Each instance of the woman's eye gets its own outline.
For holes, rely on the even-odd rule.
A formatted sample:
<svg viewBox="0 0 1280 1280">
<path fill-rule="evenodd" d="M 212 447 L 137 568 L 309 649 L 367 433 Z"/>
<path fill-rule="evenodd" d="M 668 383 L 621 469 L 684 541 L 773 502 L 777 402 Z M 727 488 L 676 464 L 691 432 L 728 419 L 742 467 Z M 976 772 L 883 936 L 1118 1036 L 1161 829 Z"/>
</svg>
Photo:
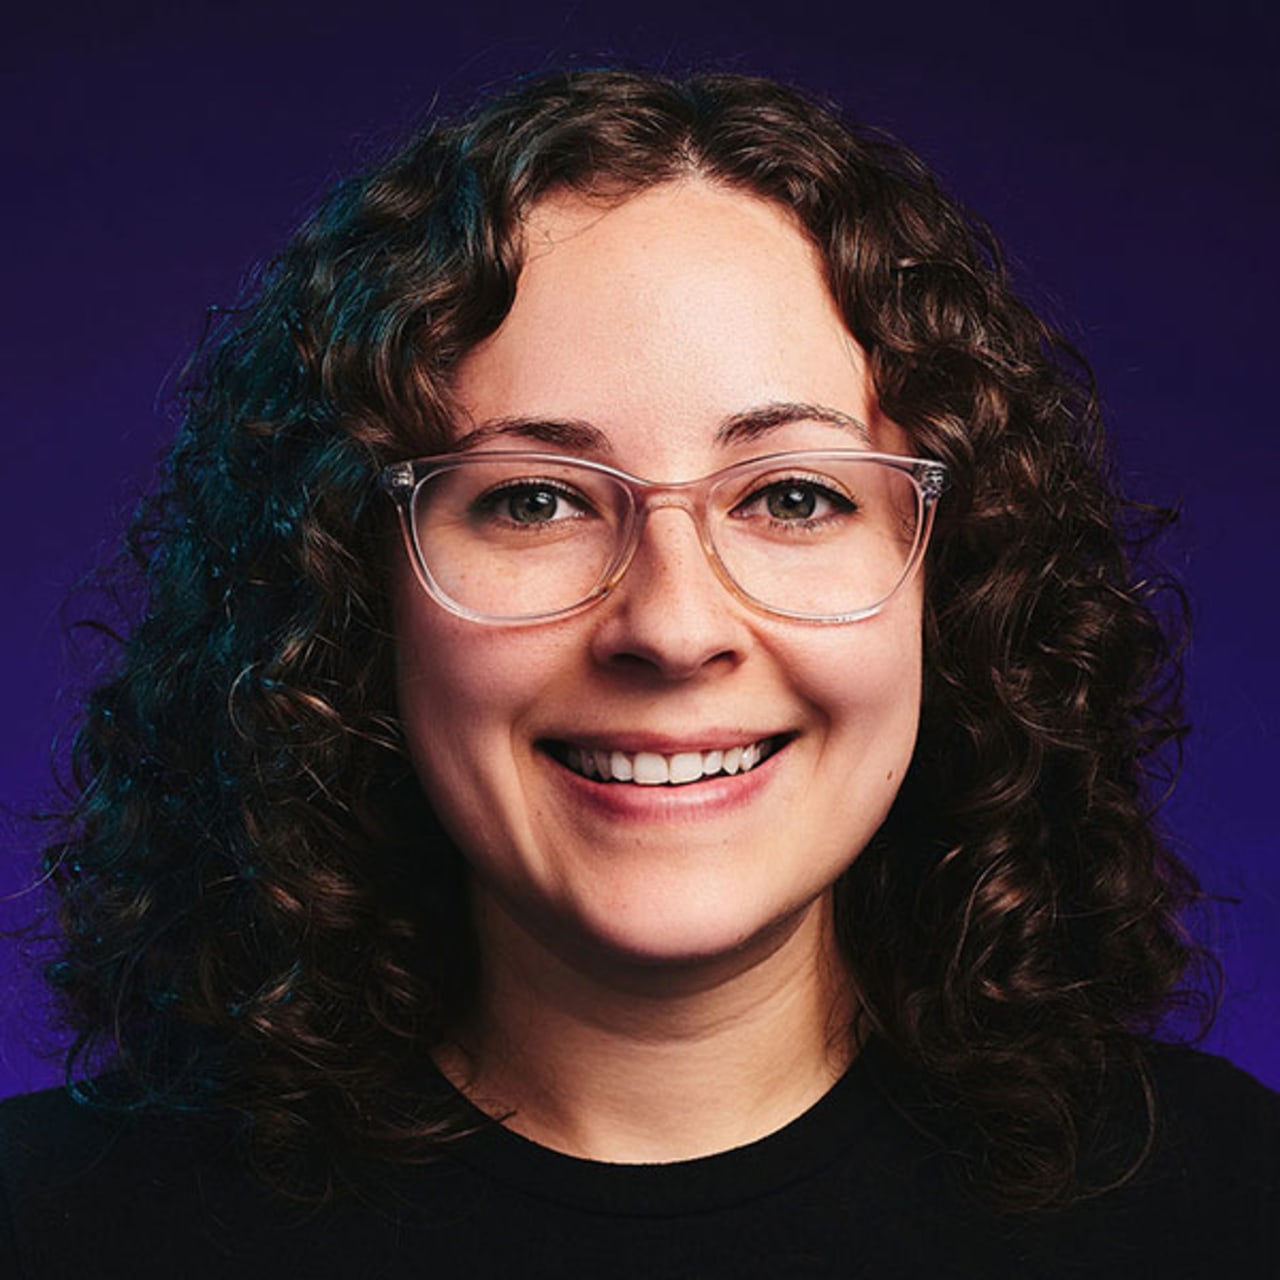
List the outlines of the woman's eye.
<svg viewBox="0 0 1280 1280">
<path fill-rule="evenodd" d="M 531 525 L 546 524 L 583 515 L 588 509 L 585 500 L 564 489 L 545 483 L 533 482 L 506 485 L 483 496 L 476 505 L 477 512 L 484 517 L 494 517 L 519 525 Z"/>
<path fill-rule="evenodd" d="M 785 480 L 770 484 L 747 498 L 737 509 L 737 514 L 746 517 L 763 514 L 776 521 L 783 522 L 814 521 L 853 511 L 856 506 L 848 497 L 825 485 L 806 480 Z"/>
</svg>

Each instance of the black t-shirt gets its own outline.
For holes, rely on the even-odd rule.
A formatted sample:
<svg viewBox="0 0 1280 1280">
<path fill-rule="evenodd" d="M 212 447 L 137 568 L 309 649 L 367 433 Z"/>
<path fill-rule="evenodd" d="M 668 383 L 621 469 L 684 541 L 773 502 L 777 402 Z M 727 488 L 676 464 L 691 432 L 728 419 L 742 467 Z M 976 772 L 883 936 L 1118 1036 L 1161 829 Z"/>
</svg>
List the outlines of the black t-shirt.
<svg viewBox="0 0 1280 1280">
<path fill-rule="evenodd" d="M 1227 1277 L 1234 1280 L 1280 1276 L 1280 1097 L 1219 1058 L 1163 1047 L 1152 1053 L 1160 1119 L 1157 1145 L 1137 1176 L 1117 1190 L 1031 1217 L 1002 1215 L 985 1207 L 955 1176 L 954 1162 L 887 1100 L 874 1069 L 860 1058 L 826 1097 L 784 1129 L 742 1148 L 700 1159 L 651 1166 L 609 1165 L 559 1155 L 489 1123 L 430 1165 L 388 1170 L 322 1210 L 271 1197 L 248 1173 L 239 1147 L 205 1123 L 97 1114 L 55 1090 L 0 1103 L 0 1280 L 54 1277 L 186 1280 L 256 1276 L 369 1278 L 606 1277 L 610 1280 L 700 1280 L 799 1277 L 1125 1277 Z M 1128 1139 L 1140 1141 L 1146 1118 L 1135 1115 Z"/>
</svg>

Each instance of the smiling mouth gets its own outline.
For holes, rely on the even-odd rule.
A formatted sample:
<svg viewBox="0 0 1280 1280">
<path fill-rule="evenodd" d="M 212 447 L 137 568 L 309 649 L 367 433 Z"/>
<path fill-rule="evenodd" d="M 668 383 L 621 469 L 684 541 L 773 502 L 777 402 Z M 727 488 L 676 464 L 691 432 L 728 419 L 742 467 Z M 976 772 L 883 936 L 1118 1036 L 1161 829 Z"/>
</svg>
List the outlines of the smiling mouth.
<svg viewBox="0 0 1280 1280">
<path fill-rule="evenodd" d="M 646 751 L 631 753 L 615 750 L 599 750 L 557 742 L 544 743 L 547 753 L 569 770 L 581 776 L 598 781 L 646 786 L 683 786 L 708 779 L 748 773 L 783 747 L 790 740 L 789 735 L 776 735 L 745 745 L 713 750 L 680 752 L 669 755 Z"/>
</svg>

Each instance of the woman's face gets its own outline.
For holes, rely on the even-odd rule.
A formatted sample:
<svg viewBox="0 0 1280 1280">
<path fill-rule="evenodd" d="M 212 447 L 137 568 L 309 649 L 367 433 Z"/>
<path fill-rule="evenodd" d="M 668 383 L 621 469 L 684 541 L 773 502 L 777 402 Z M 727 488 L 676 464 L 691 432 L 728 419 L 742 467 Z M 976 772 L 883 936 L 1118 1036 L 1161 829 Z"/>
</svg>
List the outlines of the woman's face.
<svg viewBox="0 0 1280 1280">
<path fill-rule="evenodd" d="M 761 615 L 728 593 L 707 562 L 692 520 L 680 509 L 654 510 L 633 563 L 615 592 L 576 617 L 528 626 L 479 625 L 450 614 L 421 591 L 404 557 L 397 590 L 398 702 L 415 765 L 428 796 L 468 860 L 480 904 L 550 952 L 603 964 L 697 964 L 743 954 L 792 927 L 819 927 L 829 888 L 884 820 L 913 752 L 920 698 L 922 597 L 918 576 L 876 616 L 850 625 L 814 625 Z M 845 329 L 823 281 L 818 255 L 784 212 L 770 204 L 697 179 L 652 188 L 610 209 L 568 195 L 546 199 L 528 220 L 526 260 L 512 310 L 500 329 L 462 362 L 455 391 L 466 416 L 458 436 L 481 430 L 477 449 L 532 449 L 578 453 L 651 480 L 693 479 L 742 459 L 784 450 L 862 447 L 906 453 L 905 435 L 879 414 L 861 351 Z M 747 748 L 778 747 L 752 770 L 681 785 L 645 785 L 584 777 L 565 762 L 568 750 L 666 755 Z M 869 443 L 843 426 L 800 416 L 748 437 L 717 438 L 728 418 L 777 404 L 819 406 L 869 425 Z M 588 424 L 577 447 L 547 443 L 544 422 Z"/>
</svg>

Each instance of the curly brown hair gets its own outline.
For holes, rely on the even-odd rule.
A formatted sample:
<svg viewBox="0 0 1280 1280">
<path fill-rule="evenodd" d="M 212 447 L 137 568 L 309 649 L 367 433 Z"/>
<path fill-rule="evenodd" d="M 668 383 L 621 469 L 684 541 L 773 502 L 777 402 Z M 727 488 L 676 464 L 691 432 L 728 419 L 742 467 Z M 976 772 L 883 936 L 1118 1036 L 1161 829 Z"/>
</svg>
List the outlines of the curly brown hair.
<svg viewBox="0 0 1280 1280">
<path fill-rule="evenodd" d="M 184 427 L 159 490 L 136 522 L 129 545 L 147 600 L 111 678 L 93 693 L 75 750 L 76 802 L 46 864 L 59 898 L 60 952 L 48 970 L 76 1038 L 67 1062 L 72 1079 L 113 1064 L 136 1100 L 182 1106 L 225 1104 L 249 1117 L 257 1152 L 279 1158 L 360 1150 L 395 1159 L 422 1159 L 459 1128 L 455 1102 L 424 1085 L 422 1063 L 467 1006 L 474 968 L 462 861 L 427 809 L 403 752 L 392 693 L 387 510 L 375 481 L 385 463 L 448 447 L 451 371 L 508 313 L 520 274 L 524 215 L 557 188 L 613 198 L 690 173 L 784 206 L 820 250 L 833 296 L 867 356 L 883 410 L 951 474 L 928 564 L 925 707 L 915 760 L 887 823 L 836 886 L 839 927 L 867 1024 L 899 1077 L 919 1080 L 934 1112 L 961 1119 L 956 1142 L 1003 1204 L 1030 1208 L 1081 1194 L 1086 1121 L 1116 1070 L 1142 1072 L 1142 1046 L 1203 954 L 1179 921 L 1200 890 L 1157 833 L 1153 804 L 1181 735 L 1178 662 L 1137 555 L 1160 515 L 1124 500 L 1110 476 L 1088 367 L 1013 294 L 997 245 L 904 148 L 773 82 L 718 74 L 674 80 L 640 71 L 559 73 L 524 84 L 460 122 L 432 127 L 368 173 L 339 185 L 266 273 L 249 302 L 219 318 L 187 381 Z"/>
</svg>

